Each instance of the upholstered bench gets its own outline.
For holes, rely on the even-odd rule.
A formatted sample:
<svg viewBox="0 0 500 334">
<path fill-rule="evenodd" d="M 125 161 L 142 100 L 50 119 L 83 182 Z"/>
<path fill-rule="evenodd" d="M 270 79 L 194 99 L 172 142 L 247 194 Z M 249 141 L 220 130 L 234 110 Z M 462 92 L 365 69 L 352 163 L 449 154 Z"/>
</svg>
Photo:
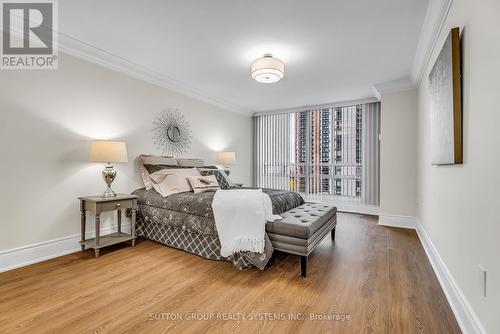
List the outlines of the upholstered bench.
<svg viewBox="0 0 500 334">
<path fill-rule="evenodd" d="M 301 274 L 304 278 L 307 274 L 307 263 L 308 255 L 312 252 L 329 232 L 333 241 L 335 237 L 335 229 L 337 221 L 336 216 L 337 209 L 335 206 L 318 203 L 306 203 L 279 215 L 284 218 L 271 223 L 267 223 L 266 230 L 272 242 L 274 249 L 284 252 L 299 255 L 301 264 Z"/>
</svg>

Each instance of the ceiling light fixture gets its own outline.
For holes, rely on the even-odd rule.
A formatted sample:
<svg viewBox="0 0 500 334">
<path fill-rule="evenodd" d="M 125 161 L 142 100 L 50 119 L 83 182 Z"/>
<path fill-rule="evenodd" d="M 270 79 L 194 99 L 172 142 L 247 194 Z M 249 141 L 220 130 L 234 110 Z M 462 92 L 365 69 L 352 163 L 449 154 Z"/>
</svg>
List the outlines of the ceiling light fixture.
<svg viewBox="0 0 500 334">
<path fill-rule="evenodd" d="M 257 81 L 261 83 L 272 83 L 277 82 L 284 77 L 284 63 L 281 59 L 273 58 L 271 54 L 267 54 L 263 57 L 258 59 L 253 62 L 251 66 L 251 73 L 253 78 Z"/>
</svg>

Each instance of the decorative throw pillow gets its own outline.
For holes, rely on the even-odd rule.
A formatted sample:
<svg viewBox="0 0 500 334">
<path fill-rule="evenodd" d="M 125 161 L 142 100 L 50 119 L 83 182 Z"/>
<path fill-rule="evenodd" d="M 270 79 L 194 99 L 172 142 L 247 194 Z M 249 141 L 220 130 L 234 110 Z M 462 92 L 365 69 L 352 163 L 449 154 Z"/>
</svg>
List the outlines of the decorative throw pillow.
<svg viewBox="0 0 500 334">
<path fill-rule="evenodd" d="M 146 190 L 150 190 L 153 189 L 153 182 L 150 176 L 149 177 L 149 173 L 147 170 L 144 166 L 145 165 L 141 165 L 140 170 L 141 168 L 141 176 Z"/>
<path fill-rule="evenodd" d="M 151 174 L 159 171 L 165 169 L 191 169 L 194 167 L 185 167 L 174 165 L 169 165 L 159 164 L 155 165 L 151 164 L 145 164 L 144 166 L 148 173 Z"/>
<path fill-rule="evenodd" d="M 211 191 L 216 191 L 220 188 L 216 178 L 213 174 L 208 176 L 191 177 L 187 177 L 188 181 L 190 184 L 192 188 L 194 193 L 206 192 Z"/>
<path fill-rule="evenodd" d="M 170 195 L 183 192 L 189 192 L 193 190 L 186 177 L 197 177 L 201 176 L 199 172 L 196 168 L 182 168 L 180 169 L 163 169 L 154 173 L 150 174 L 151 179 L 154 181 L 153 185 L 154 189 L 164 197 L 170 196 Z"/>
<path fill-rule="evenodd" d="M 141 165 L 141 176 L 146 190 L 151 190 L 153 187 L 153 182 L 149 176 L 150 172 L 145 167 L 145 165 L 162 165 L 177 166 L 177 162 L 174 158 L 170 157 L 162 156 L 148 155 L 142 154 L 138 157 Z"/>
<path fill-rule="evenodd" d="M 204 169 L 202 168 L 198 171 L 204 176 L 214 175 L 221 189 L 230 189 L 231 187 L 231 183 L 224 171 L 223 171 L 219 169 Z"/>
</svg>

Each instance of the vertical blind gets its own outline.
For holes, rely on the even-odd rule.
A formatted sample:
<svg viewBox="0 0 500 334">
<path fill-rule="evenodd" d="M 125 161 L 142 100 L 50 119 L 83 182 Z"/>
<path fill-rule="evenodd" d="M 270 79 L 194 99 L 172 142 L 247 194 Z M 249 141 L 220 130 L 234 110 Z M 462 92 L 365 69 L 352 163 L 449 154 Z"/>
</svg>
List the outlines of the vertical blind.
<svg viewBox="0 0 500 334">
<path fill-rule="evenodd" d="M 346 201 L 372 205 L 379 205 L 379 141 L 380 119 L 380 102 L 340 107 L 315 109 L 297 112 L 254 116 L 255 182 L 258 187 L 275 188 L 296 191 L 306 195 L 328 196 Z"/>
</svg>

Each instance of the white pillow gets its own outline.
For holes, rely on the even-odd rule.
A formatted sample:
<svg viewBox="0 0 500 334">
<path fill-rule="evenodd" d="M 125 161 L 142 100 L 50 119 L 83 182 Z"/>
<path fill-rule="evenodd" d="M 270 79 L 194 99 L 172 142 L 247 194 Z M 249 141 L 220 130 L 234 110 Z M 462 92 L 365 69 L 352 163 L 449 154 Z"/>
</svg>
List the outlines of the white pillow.
<svg viewBox="0 0 500 334">
<path fill-rule="evenodd" d="M 207 176 L 187 177 L 188 181 L 190 184 L 192 188 L 194 193 L 206 192 L 211 191 L 216 191 L 220 188 L 216 178 L 215 175 L 211 175 Z"/>
<path fill-rule="evenodd" d="M 150 165 L 163 165 L 178 166 L 177 161 L 172 157 L 168 157 L 151 155 L 147 155 L 141 154 L 139 157 L 139 161 L 141 165 L 141 175 L 146 190 L 149 190 L 153 188 L 153 182 L 147 170 L 144 166 L 145 164 Z"/>
<path fill-rule="evenodd" d="M 151 190 L 153 187 L 153 181 L 150 176 L 148 172 L 142 163 L 140 168 L 141 170 L 141 176 L 143 180 L 144 185 L 146 190 Z"/>
<path fill-rule="evenodd" d="M 193 190 L 188 181 L 186 177 L 194 176 L 192 177 L 201 176 L 199 171 L 195 168 L 183 169 L 164 169 L 150 174 L 150 176 L 153 181 L 153 188 L 164 197 L 174 194 L 184 192 L 189 192 Z"/>
</svg>

